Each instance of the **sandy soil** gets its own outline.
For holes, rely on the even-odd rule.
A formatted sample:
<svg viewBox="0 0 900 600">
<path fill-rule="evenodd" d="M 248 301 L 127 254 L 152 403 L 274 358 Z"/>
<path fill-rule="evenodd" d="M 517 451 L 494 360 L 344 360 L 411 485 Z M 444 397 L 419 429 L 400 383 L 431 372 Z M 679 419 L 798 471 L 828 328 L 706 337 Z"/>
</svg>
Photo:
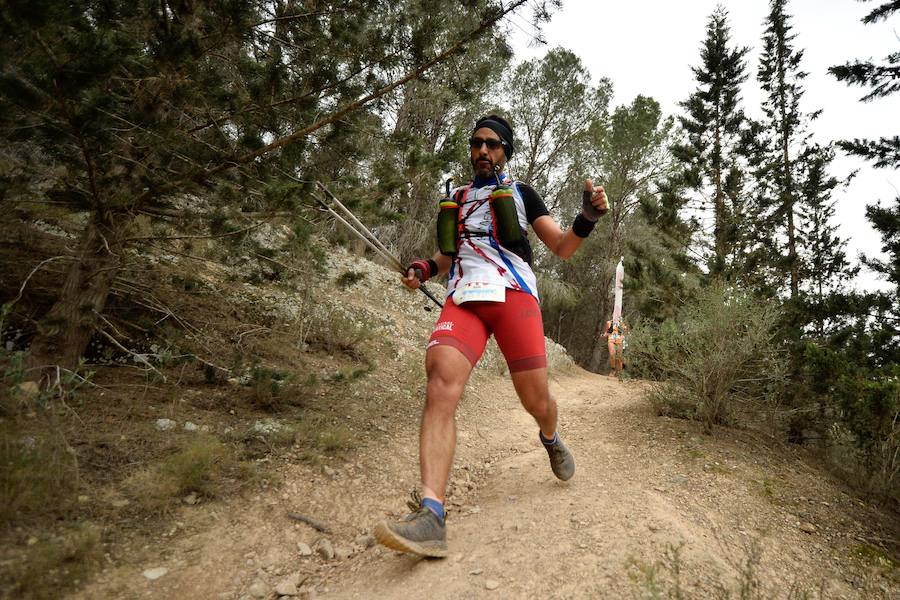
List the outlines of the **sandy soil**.
<svg viewBox="0 0 900 600">
<path fill-rule="evenodd" d="M 405 497 L 417 482 L 417 401 L 371 408 L 356 448 L 342 460 L 316 467 L 285 461 L 277 467 L 282 481 L 248 498 L 184 508 L 150 545 L 118 548 L 105 570 L 77 598 L 278 598 L 277 588 L 304 598 L 590 598 L 661 597 L 682 587 L 687 597 L 706 598 L 730 589 L 732 597 L 789 597 L 794 589 L 829 598 L 900 598 L 896 568 L 871 548 L 898 538 L 897 518 L 878 511 L 827 474 L 801 449 L 781 445 L 758 434 L 729 430 L 705 436 L 695 424 L 655 416 L 643 396 L 643 383 L 614 381 L 576 369 L 553 378 L 551 389 L 560 402 L 561 433 L 577 458 L 577 473 L 569 483 L 555 481 L 531 419 L 520 406 L 507 378 L 479 371 L 458 413 L 459 444 L 449 494 L 448 538 L 452 554 L 444 560 L 421 559 L 374 546 L 368 532 L 385 515 L 398 517 L 405 513 Z M 290 510 L 313 518 L 330 528 L 326 534 L 287 517 Z M 141 572 L 163 566 L 168 573 L 151 582 Z M 741 581 L 751 582 L 757 595 L 739 596 Z M 677 564 L 664 560 L 678 548 Z"/>
</svg>

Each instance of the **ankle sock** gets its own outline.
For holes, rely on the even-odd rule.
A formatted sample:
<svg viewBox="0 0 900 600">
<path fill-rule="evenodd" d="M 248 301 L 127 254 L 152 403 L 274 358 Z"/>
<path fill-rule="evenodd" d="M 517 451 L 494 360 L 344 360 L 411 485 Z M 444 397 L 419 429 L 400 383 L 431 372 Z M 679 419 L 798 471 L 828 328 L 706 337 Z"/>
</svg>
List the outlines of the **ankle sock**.
<svg viewBox="0 0 900 600">
<path fill-rule="evenodd" d="M 421 506 L 430 509 L 442 522 L 444 519 L 444 509 L 443 504 L 439 501 L 435 499 L 426 497 L 422 499 Z"/>
<path fill-rule="evenodd" d="M 541 441 L 543 445 L 548 446 L 552 446 L 558 443 L 559 439 L 558 432 L 554 432 L 553 437 L 549 440 L 543 436 L 543 434 L 539 429 L 539 436 Z"/>
</svg>

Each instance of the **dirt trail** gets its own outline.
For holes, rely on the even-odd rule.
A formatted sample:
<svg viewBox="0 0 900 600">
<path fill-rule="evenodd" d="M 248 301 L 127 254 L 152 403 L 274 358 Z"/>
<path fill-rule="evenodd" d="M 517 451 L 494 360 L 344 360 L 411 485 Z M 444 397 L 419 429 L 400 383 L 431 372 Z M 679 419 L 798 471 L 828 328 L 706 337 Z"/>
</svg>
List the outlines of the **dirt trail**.
<svg viewBox="0 0 900 600">
<path fill-rule="evenodd" d="M 642 383 L 614 381 L 576 369 L 555 379 L 550 386 L 560 403 L 560 431 L 577 459 L 577 475 L 567 484 L 554 480 L 531 418 L 520 407 L 508 379 L 480 374 L 462 403 L 458 417 L 459 445 L 451 481 L 448 539 L 452 554 L 446 560 L 423 560 L 370 545 L 365 535 L 384 514 L 399 516 L 405 512 L 403 493 L 417 483 L 417 412 L 376 415 L 370 426 L 375 435 L 344 462 L 323 469 L 286 463 L 281 469 L 282 482 L 270 491 L 238 501 L 187 508 L 177 518 L 177 532 L 161 532 L 159 542 L 136 550 L 130 560 L 119 560 L 77 597 L 222 598 L 276 597 L 299 581 L 300 598 L 635 598 L 651 589 L 645 578 L 666 553 L 667 547 L 680 547 L 681 582 L 696 598 L 709 597 L 718 586 L 736 587 L 742 565 L 758 546 L 762 556 L 752 571 L 754 580 L 785 598 L 792 583 L 808 590 L 826 589 L 828 598 L 900 598 L 898 581 L 852 556 L 863 540 L 897 538 L 898 522 L 862 502 L 816 466 L 798 449 L 781 446 L 750 433 L 732 432 L 705 437 L 695 424 L 656 417 L 642 396 Z M 325 535 L 285 517 L 293 509 L 329 524 L 333 531 Z M 337 549 L 338 557 L 302 556 L 298 541 L 316 550 L 325 538 Z M 165 566 L 169 573 L 154 582 L 143 578 L 142 569 Z"/>
</svg>

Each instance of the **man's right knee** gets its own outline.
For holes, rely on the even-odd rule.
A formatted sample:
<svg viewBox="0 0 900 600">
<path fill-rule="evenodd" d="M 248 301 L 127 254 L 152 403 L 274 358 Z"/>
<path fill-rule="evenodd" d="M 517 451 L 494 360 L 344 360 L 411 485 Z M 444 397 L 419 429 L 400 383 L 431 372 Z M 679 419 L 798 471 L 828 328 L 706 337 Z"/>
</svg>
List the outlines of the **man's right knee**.
<svg viewBox="0 0 900 600">
<path fill-rule="evenodd" d="M 443 404 L 448 402 L 455 405 L 461 396 L 472 368 L 467 358 L 458 350 L 450 346 L 436 346 L 428 350 L 426 362 L 427 378 L 427 399 L 429 404 L 434 403 Z"/>
</svg>

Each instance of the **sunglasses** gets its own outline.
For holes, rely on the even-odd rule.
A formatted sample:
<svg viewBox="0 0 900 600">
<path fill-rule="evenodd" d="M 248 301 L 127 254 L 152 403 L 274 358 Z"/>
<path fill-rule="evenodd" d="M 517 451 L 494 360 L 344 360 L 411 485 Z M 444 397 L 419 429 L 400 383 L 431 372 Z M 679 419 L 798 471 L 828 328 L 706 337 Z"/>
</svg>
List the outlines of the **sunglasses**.
<svg viewBox="0 0 900 600">
<path fill-rule="evenodd" d="M 489 150 L 495 150 L 507 144 L 504 141 L 499 139 L 484 139 L 477 137 L 473 137 L 469 139 L 469 145 L 471 149 L 480 149 L 482 145 L 486 144 Z"/>
</svg>

